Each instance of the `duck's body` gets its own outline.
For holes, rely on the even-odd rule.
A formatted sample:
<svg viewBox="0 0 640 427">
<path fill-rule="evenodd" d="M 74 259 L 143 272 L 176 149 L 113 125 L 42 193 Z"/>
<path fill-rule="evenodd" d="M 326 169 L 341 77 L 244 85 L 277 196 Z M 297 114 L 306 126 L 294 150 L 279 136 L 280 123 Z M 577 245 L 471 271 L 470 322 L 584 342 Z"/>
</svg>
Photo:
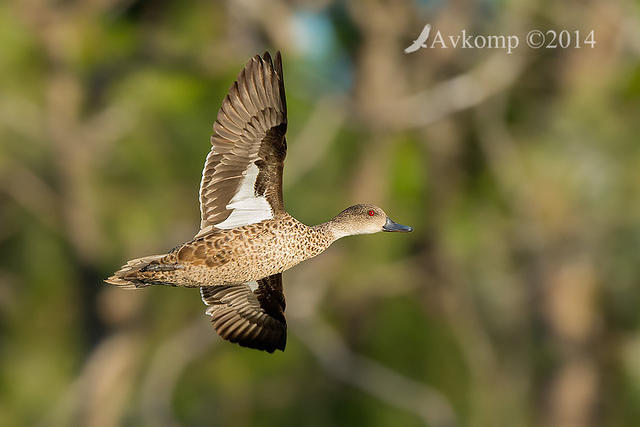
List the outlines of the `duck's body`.
<svg viewBox="0 0 640 427">
<path fill-rule="evenodd" d="M 285 136 L 287 120 L 281 59 L 278 53 L 274 64 L 267 52 L 263 57 L 255 56 L 241 72 L 223 102 L 214 126 L 216 134 L 212 138 L 212 149 L 205 162 L 200 189 L 201 227 L 194 239 L 179 246 L 167 254 L 144 257 L 129 261 L 105 282 L 125 288 L 139 288 L 151 285 L 163 285 L 199 288 L 216 332 L 223 338 L 241 345 L 272 352 L 276 349 L 284 350 L 286 339 L 285 303 L 282 288 L 282 272 L 305 260 L 320 254 L 336 240 L 344 236 L 389 231 L 411 231 L 410 227 L 402 226 L 391 221 L 379 207 L 363 204 L 351 206 L 326 223 L 315 226 L 306 226 L 285 211 L 282 194 L 282 175 L 287 146 Z"/>
<path fill-rule="evenodd" d="M 138 287 L 156 284 L 190 287 L 210 286 L 214 284 L 225 285 L 246 283 L 283 272 L 303 261 L 321 253 L 336 240 L 327 223 L 311 227 L 303 224 L 287 213 L 279 217 L 227 230 L 216 230 L 206 235 L 192 240 L 176 248 L 166 255 L 147 257 L 132 261 L 131 270 L 120 275 L 121 279 L 129 282 Z M 146 265 L 140 268 L 141 263 Z"/>
</svg>

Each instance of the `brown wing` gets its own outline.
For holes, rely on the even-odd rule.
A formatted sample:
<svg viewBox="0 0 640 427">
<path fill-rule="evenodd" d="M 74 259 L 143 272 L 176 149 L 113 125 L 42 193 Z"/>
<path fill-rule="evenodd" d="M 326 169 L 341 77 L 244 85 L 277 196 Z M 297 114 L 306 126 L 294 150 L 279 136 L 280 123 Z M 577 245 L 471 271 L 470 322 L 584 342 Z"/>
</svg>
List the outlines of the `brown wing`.
<svg viewBox="0 0 640 427">
<path fill-rule="evenodd" d="M 198 237 L 208 233 L 214 227 L 227 229 L 262 221 L 271 218 L 284 211 L 282 192 L 282 176 L 283 164 L 286 154 L 286 140 L 287 116 L 281 57 L 278 51 L 274 63 L 268 53 L 253 57 L 241 72 L 223 102 L 214 125 L 215 135 L 211 137 L 212 149 L 208 155 L 204 166 L 200 188 L 201 228 Z"/>
<path fill-rule="evenodd" d="M 282 278 L 281 273 L 257 280 L 257 288 L 253 291 L 250 285 L 256 286 L 256 282 L 247 283 L 239 285 L 231 285 L 204 287 L 200 288 L 203 301 L 208 306 L 206 313 L 211 316 L 211 320 L 216 331 L 223 339 L 236 343 L 243 346 L 266 351 L 271 353 L 277 349 L 284 351 L 286 343 L 286 321 L 284 316 L 285 300 L 282 288 Z"/>
</svg>

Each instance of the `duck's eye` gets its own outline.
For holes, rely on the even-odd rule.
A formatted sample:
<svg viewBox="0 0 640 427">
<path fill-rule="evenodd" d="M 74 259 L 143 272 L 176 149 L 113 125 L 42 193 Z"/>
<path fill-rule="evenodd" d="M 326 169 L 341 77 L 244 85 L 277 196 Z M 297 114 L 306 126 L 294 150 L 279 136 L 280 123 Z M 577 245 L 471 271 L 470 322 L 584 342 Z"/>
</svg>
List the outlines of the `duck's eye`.
<svg viewBox="0 0 640 427">
<path fill-rule="evenodd" d="M 373 210 L 369 210 L 368 213 L 369 216 L 373 216 L 375 215 L 375 211 Z"/>
</svg>

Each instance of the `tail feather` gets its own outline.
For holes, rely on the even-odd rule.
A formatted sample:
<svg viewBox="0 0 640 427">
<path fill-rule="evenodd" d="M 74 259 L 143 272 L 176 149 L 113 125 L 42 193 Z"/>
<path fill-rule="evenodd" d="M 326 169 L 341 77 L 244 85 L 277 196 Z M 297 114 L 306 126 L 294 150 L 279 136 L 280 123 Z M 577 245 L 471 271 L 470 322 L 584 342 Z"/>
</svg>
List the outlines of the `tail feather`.
<svg viewBox="0 0 640 427">
<path fill-rule="evenodd" d="M 151 279 L 150 274 L 146 271 L 163 270 L 167 270 L 169 266 L 159 263 L 167 254 L 144 257 L 130 260 L 111 276 L 105 280 L 105 282 L 119 287 L 125 289 L 135 289 L 149 286 L 155 283 Z"/>
</svg>

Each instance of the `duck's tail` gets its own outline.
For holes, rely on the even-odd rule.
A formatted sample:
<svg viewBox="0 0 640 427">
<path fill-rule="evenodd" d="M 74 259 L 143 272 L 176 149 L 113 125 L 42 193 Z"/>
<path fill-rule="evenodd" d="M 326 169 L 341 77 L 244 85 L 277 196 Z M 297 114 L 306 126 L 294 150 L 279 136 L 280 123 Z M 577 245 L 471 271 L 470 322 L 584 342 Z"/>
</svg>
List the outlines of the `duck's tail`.
<svg viewBox="0 0 640 427">
<path fill-rule="evenodd" d="M 157 273 L 175 270 L 180 267 L 174 264 L 165 263 L 167 257 L 166 253 L 161 255 L 154 255 L 130 260 L 111 276 L 105 280 L 105 282 L 126 289 L 135 289 L 149 286 L 155 284 L 165 284 L 162 275 Z"/>
</svg>

